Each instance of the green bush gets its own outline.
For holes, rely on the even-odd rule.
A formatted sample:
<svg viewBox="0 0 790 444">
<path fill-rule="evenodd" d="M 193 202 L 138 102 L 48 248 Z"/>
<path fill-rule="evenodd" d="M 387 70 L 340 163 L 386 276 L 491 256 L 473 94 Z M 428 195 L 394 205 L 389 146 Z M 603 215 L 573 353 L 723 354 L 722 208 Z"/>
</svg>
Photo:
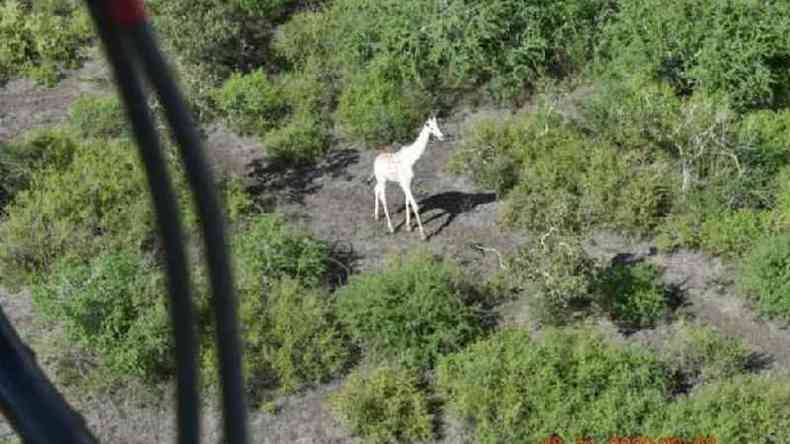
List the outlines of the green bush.
<svg viewBox="0 0 790 444">
<path fill-rule="evenodd" d="M 700 235 L 699 235 L 701 223 L 699 215 L 691 213 L 670 214 L 657 229 L 656 244 L 658 250 L 664 252 L 671 252 L 681 248 L 698 248 L 700 244 Z"/>
<path fill-rule="evenodd" d="M 415 130 L 430 111 L 427 94 L 416 85 L 404 82 L 398 77 L 394 59 L 376 59 L 370 67 L 352 78 L 340 96 L 337 111 L 337 120 L 345 132 L 353 138 L 372 144 L 413 141 L 416 137 Z"/>
<path fill-rule="evenodd" d="M 325 0 L 238 0 L 241 9 L 255 16 L 268 18 L 279 21 L 289 12 L 297 7 L 303 8 L 320 5 Z"/>
<path fill-rule="evenodd" d="M 602 272 L 598 279 L 599 302 L 604 310 L 618 323 L 629 328 L 638 328 L 651 327 L 668 315 L 669 309 L 669 293 L 660 281 L 660 273 L 653 264 L 642 263 L 633 265 L 616 264 Z"/>
<path fill-rule="evenodd" d="M 538 442 L 555 433 L 567 442 L 582 437 L 590 437 L 602 443 L 616 434 L 623 436 L 642 435 L 644 421 L 657 410 L 664 410 L 672 384 L 669 370 L 653 356 L 633 349 L 621 349 L 605 342 L 600 335 L 590 334 L 590 330 L 562 330 L 548 329 L 540 341 L 533 340 L 526 331 L 505 330 L 458 353 L 443 358 L 437 368 L 437 387 L 451 412 L 463 419 L 471 419 L 474 423 L 475 442 L 485 443 L 504 442 Z"/>
<path fill-rule="evenodd" d="M 352 349 L 346 335 L 335 318 L 332 298 L 319 289 L 325 278 L 328 258 L 328 249 L 325 243 L 314 239 L 301 231 L 290 227 L 284 218 L 276 214 L 265 214 L 239 219 L 231 243 L 234 256 L 235 272 L 239 295 L 245 366 L 252 392 L 257 400 L 267 399 L 266 393 L 276 389 L 286 392 L 294 391 L 306 384 L 325 382 L 345 368 L 352 358 Z M 206 348 L 202 359 L 208 383 L 217 383 L 216 348 L 212 346 Z M 209 306 L 205 300 L 202 309 L 207 317 Z"/>
<path fill-rule="evenodd" d="M 611 8 L 608 2 L 596 0 L 563 0 L 549 5 L 533 0 L 517 1 L 499 0 L 471 5 L 466 0 L 451 0 L 440 5 L 420 0 L 371 2 L 360 0 L 334 1 L 318 12 L 305 12 L 294 16 L 275 40 L 274 46 L 293 66 L 303 66 L 310 60 L 321 59 L 327 68 L 346 80 L 363 69 L 372 59 L 381 58 L 400 61 L 392 69 L 407 82 L 415 82 L 428 88 L 462 88 L 489 83 L 491 92 L 498 98 L 509 98 L 519 94 L 544 74 L 564 74 L 575 71 L 591 56 L 598 32 Z"/>
<path fill-rule="evenodd" d="M 459 141 L 460 145 L 453 154 L 449 163 L 450 171 L 456 174 L 468 174 L 479 185 L 486 188 L 495 190 L 498 195 L 504 196 L 519 182 L 519 176 L 522 165 L 519 153 L 521 146 L 533 138 L 534 134 L 532 127 L 527 120 L 509 116 L 496 118 L 484 118 L 464 127 L 463 134 Z"/>
<path fill-rule="evenodd" d="M 566 231 L 582 232 L 594 227 L 616 228 L 643 234 L 651 231 L 669 210 L 671 181 L 670 163 L 662 157 L 649 157 L 640 152 L 623 152 L 611 144 L 589 139 L 579 127 L 565 119 L 548 104 L 542 103 L 536 112 L 501 119 L 486 118 L 473 123 L 467 131 L 461 146 L 451 161 L 451 170 L 457 173 L 468 173 L 481 186 L 494 189 L 507 200 L 500 216 L 505 224 L 537 231 L 545 231 L 553 227 Z"/>
<path fill-rule="evenodd" d="M 254 204 L 251 196 L 246 191 L 242 179 L 235 176 L 227 176 L 220 179 L 219 188 L 223 195 L 224 204 L 227 211 L 227 218 L 231 224 L 239 222 L 245 217 L 254 213 Z"/>
<path fill-rule="evenodd" d="M 655 81 L 638 72 L 629 75 L 612 78 L 605 77 L 597 81 L 591 94 L 581 105 L 581 113 L 584 127 L 597 136 L 627 150 L 643 149 L 650 147 L 660 148 L 666 144 L 665 139 L 672 135 L 673 117 L 681 105 L 681 101 L 666 82 Z"/>
<path fill-rule="evenodd" d="M 81 5 L 59 2 L 58 8 L 44 8 L 38 5 L 34 8 L 26 2 L 15 0 L 3 0 L 0 4 L 0 85 L 14 76 L 28 76 L 41 83 L 53 86 L 63 75 L 65 70 L 78 67 L 81 61 L 79 49 L 86 44 L 93 30 Z"/>
<path fill-rule="evenodd" d="M 278 86 L 282 92 L 284 100 L 292 111 L 297 114 L 301 113 L 312 114 L 328 113 L 332 107 L 334 98 L 336 94 L 335 87 L 327 78 L 328 73 L 322 72 L 319 66 L 311 64 L 302 69 L 285 73 L 277 79 Z"/>
<path fill-rule="evenodd" d="M 718 442 L 765 442 L 788 443 L 788 432 L 790 432 L 790 411 L 786 408 L 790 400 L 790 381 L 786 378 L 773 378 L 769 376 L 743 376 L 704 386 L 686 398 L 682 398 L 655 412 L 658 418 L 654 421 L 661 425 L 651 426 L 645 436 L 677 436 L 689 439 L 700 436 L 712 437 Z"/>
<path fill-rule="evenodd" d="M 693 387 L 700 384 L 726 380 L 737 375 L 746 373 L 750 357 L 750 353 L 743 340 L 736 337 L 726 336 L 709 327 L 683 325 L 674 334 L 664 355 L 666 360 L 674 370 L 681 373 L 686 385 Z"/>
<path fill-rule="evenodd" d="M 266 149 L 274 158 L 294 164 L 306 163 L 317 160 L 327 151 L 331 138 L 330 130 L 317 114 L 298 113 L 292 117 L 282 126 L 267 133 L 263 139 L 263 143 Z"/>
<path fill-rule="evenodd" d="M 328 247 L 324 242 L 314 239 L 308 235 L 290 227 L 282 216 L 274 214 L 268 214 L 255 217 L 232 238 L 232 247 L 235 257 L 237 280 L 241 292 L 248 292 L 261 295 L 266 287 L 283 278 L 287 277 L 295 279 L 307 287 L 317 287 L 323 280 L 327 269 Z"/>
<path fill-rule="evenodd" d="M 525 243 L 509 261 L 508 268 L 511 272 L 514 286 L 524 294 L 531 308 L 531 313 L 542 322 L 551 325 L 563 324 L 583 315 L 593 302 L 595 267 L 594 261 L 584 251 L 578 239 L 559 235 L 550 235 Z"/>
<path fill-rule="evenodd" d="M 215 98 L 219 112 L 224 116 L 229 126 L 245 134 L 253 134 L 262 135 L 267 131 L 275 127 L 287 112 L 287 106 L 283 99 L 283 93 L 275 84 L 268 79 L 262 70 L 257 70 L 247 74 L 234 73 L 216 92 Z"/>
<path fill-rule="evenodd" d="M 210 121 L 217 117 L 216 89 L 234 73 L 247 73 L 275 62 L 269 46 L 273 30 L 271 17 L 259 15 L 254 11 L 255 1 L 185 0 L 151 0 L 145 3 L 157 29 L 163 36 L 162 43 L 176 69 L 188 103 L 200 121 Z"/>
<path fill-rule="evenodd" d="M 790 12 L 790 7 L 784 2 L 761 3 L 748 0 L 709 1 L 683 0 L 660 0 L 640 1 L 630 0 L 619 2 L 616 15 L 605 27 L 599 48 L 599 58 L 612 72 L 629 72 L 635 69 L 641 70 L 653 77 L 668 80 L 677 92 L 682 94 L 699 89 L 730 95 L 738 108 L 780 103 L 787 97 L 788 75 L 784 67 L 790 58 L 790 53 L 785 18 Z"/>
<path fill-rule="evenodd" d="M 700 228 L 700 246 L 705 250 L 717 255 L 740 256 L 749 250 L 753 243 L 763 237 L 770 227 L 770 212 L 750 209 L 733 210 L 718 215 L 714 215 L 703 222 Z"/>
<path fill-rule="evenodd" d="M 47 167 L 58 169 L 67 167 L 71 162 L 77 145 L 70 133 L 57 129 L 30 132 L 24 137 L 11 143 L 0 145 L 0 213 L 17 193 L 29 187 L 35 171 Z"/>
<path fill-rule="evenodd" d="M 775 190 L 774 195 L 775 205 L 773 219 L 777 229 L 786 231 L 790 226 L 790 167 L 785 167 L 779 172 L 775 178 Z"/>
<path fill-rule="evenodd" d="M 340 390 L 332 395 L 329 401 L 333 413 L 346 424 L 353 433 L 363 438 L 364 442 L 379 443 L 428 441 L 433 437 L 433 421 L 428 398 L 420 386 L 419 380 L 411 371 L 382 366 L 368 373 L 356 372 L 350 376 Z"/>
<path fill-rule="evenodd" d="M 759 310 L 767 316 L 790 320 L 790 234 L 786 233 L 765 238 L 756 244 L 742 260 L 741 269 L 737 276 L 737 282 L 740 290 L 756 300 Z"/>
<path fill-rule="evenodd" d="M 7 217 L 0 225 L 0 236 L 3 240 L 0 250 L 0 266 L 4 280 L 15 276 L 23 282 L 39 273 L 45 274 L 53 263 L 61 256 L 67 253 L 76 255 L 86 260 L 105 248 L 134 245 L 141 246 L 150 239 L 153 233 L 153 217 L 148 199 L 147 185 L 133 145 L 129 141 L 95 142 L 78 145 L 66 135 L 55 132 L 33 140 L 33 146 L 40 143 L 36 149 L 56 148 L 55 152 L 46 154 L 43 159 L 51 164 L 34 171 L 28 189 L 18 192 L 13 204 L 7 208 Z M 68 157 L 74 158 L 66 165 Z"/>
<path fill-rule="evenodd" d="M 753 151 L 750 156 L 751 163 L 759 165 L 767 170 L 768 175 L 774 175 L 784 166 L 790 163 L 790 152 L 787 148 L 790 144 L 790 110 L 762 110 L 745 114 L 739 125 L 740 138 L 753 146 Z"/>
<path fill-rule="evenodd" d="M 226 78 L 233 72 L 256 65 L 254 60 L 261 60 L 269 37 L 268 32 L 255 32 L 250 28 L 258 25 L 253 20 L 249 20 L 250 14 L 242 9 L 240 2 L 235 1 L 229 2 L 214 0 L 153 0 L 146 3 L 155 22 L 156 28 L 164 35 L 163 42 L 186 67 L 198 66 L 204 69 L 206 76 L 203 81 L 213 85 Z"/>
<path fill-rule="evenodd" d="M 337 291 L 337 312 L 352 337 L 357 343 L 376 357 L 397 361 L 411 367 L 416 366 L 431 367 L 440 355 L 454 351 L 480 334 L 482 330 L 480 316 L 472 287 L 464 282 L 459 270 L 449 263 L 433 260 L 423 255 L 414 255 L 405 260 L 395 259 L 382 271 L 352 276 L 347 285 Z"/>
<path fill-rule="evenodd" d="M 131 375 L 152 378 L 168 375 L 173 369 L 174 363 L 171 358 L 171 336 L 166 304 L 164 276 L 151 259 L 127 249 L 101 253 L 87 262 L 66 257 L 57 261 L 52 267 L 51 274 L 33 287 L 33 299 L 37 307 L 51 320 L 62 322 L 68 337 L 88 351 L 97 353 L 101 356 L 103 364 L 119 375 Z"/>
<path fill-rule="evenodd" d="M 80 136 L 84 138 L 113 138 L 128 134 L 129 126 L 125 112 L 117 96 L 81 96 L 71 106 L 69 112 L 69 124 L 75 128 Z"/>
<path fill-rule="evenodd" d="M 351 346 L 339 324 L 334 318 L 331 298 L 320 290 L 306 288 L 293 279 L 285 278 L 270 286 L 266 291 L 256 292 L 240 291 L 240 317 L 244 350 L 244 367 L 253 395 L 259 399 L 264 397 L 266 390 L 278 389 L 286 394 L 307 385 L 327 382 L 348 367 L 353 357 Z M 209 382 L 217 382 L 216 348 L 212 345 L 204 356 L 204 368 Z"/>
</svg>

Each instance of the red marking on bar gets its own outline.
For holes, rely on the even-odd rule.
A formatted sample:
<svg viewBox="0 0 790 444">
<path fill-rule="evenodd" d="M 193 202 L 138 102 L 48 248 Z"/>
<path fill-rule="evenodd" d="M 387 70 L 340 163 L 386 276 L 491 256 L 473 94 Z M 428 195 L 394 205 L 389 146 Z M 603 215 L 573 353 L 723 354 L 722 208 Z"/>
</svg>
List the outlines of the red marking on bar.
<svg viewBox="0 0 790 444">
<path fill-rule="evenodd" d="M 130 26 L 139 24 L 147 20 L 143 0 L 110 0 L 110 10 L 109 12 L 112 19 L 116 24 L 124 26 Z"/>
</svg>

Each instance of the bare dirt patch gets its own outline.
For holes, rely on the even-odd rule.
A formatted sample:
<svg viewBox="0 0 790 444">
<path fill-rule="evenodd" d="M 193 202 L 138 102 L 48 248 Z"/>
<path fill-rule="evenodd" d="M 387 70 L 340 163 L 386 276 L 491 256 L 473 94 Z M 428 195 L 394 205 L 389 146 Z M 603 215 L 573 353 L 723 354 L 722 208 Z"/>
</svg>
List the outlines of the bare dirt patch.
<svg viewBox="0 0 790 444">
<path fill-rule="evenodd" d="M 50 88 L 39 85 L 29 79 L 19 79 L 13 80 L 0 89 L 0 142 L 5 142 L 26 131 L 33 128 L 53 126 L 64 121 L 67 116 L 68 109 L 75 99 L 85 93 L 99 93 L 108 91 L 112 87 L 109 81 L 108 69 L 105 62 L 94 54 L 81 68 L 68 73 L 68 77 L 55 86 Z"/>
<path fill-rule="evenodd" d="M 610 260 L 617 256 L 634 261 L 643 260 L 656 265 L 663 271 L 663 281 L 681 292 L 682 304 L 675 315 L 679 318 L 686 318 L 698 324 L 710 326 L 727 336 L 740 337 L 756 355 L 761 356 L 763 369 L 779 373 L 790 373 L 790 328 L 781 322 L 762 319 L 751 304 L 735 291 L 733 280 L 737 272 L 735 265 L 700 252 L 682 250 L 668 254 L 657 254 L 651 242 L 633 241 L 613 233 L 600 233 L 591 240 L 588 251 L 601 260 Z M 627 339 L 657 348 L 670 336 L 673 329 L 673 325 L 660 325 L 656 328 L 640 330 Z M 607 330 L 614 335 L 623 336 L 610 326 Z"/>
</svg>

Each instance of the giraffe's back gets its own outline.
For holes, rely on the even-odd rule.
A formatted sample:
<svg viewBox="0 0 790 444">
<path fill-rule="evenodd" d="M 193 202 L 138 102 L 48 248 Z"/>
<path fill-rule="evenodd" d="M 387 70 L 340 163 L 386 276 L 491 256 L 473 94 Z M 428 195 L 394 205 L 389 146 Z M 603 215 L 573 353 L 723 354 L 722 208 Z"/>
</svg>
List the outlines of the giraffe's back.
<svg viewBox="0 0 790 444">
<path fill-rule="evenodd" d="M 374 163 L 374 173 L 378 181 L 384 180 L 397 182 L 399 178 L 399 162 L 397 156 L 393 155 L 395 153 L 383 152 L 376 156 Z"/>
</svg>

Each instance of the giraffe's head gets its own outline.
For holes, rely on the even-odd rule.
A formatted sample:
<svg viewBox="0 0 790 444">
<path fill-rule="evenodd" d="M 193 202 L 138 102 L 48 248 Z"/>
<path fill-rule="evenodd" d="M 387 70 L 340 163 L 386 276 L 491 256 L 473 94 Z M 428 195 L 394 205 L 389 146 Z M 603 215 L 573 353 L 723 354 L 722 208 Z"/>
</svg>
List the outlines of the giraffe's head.
<svg viewBox="0 0 790 444">
<path fill-rule="evenodd" d="M 444 136 L 439 128 L 437 120 L 435 116 L 431 116 L 425 123 L 425 128 L 440 141 L 444 141 Z"/>
</svg>

